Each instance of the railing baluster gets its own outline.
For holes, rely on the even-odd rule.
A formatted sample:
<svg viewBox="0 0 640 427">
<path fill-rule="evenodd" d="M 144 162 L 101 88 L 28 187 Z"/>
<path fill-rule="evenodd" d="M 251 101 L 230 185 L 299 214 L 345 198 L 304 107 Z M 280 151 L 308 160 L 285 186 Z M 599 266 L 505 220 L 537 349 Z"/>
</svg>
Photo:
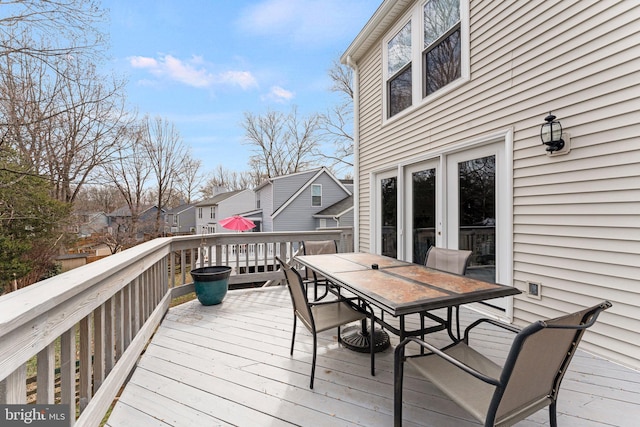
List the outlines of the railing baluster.
<svg viewBox="0 0 640 427">
<path fill-rule="evenodd" d="M 186 275 L 187 271 L 186 260 L 186 253 L 185 249 L 180 251 L 181 275 L 181 285 L 184 285 L 186 282 Z"/>
<path fill-rule="evenodd" d="M 55 360 L 55 342 L 50 344 L 38 353 L 37 358 L 37 388 L 36 403 L 41 404 L 50 404 L 54 403 L 54 382 Z"/>
<path fill-rule="evenodd" d="M 123 309 L 122 318 L 124 330 L 124 334 L 123 339 L 124 339 L 123 348 L 125 351 L 128 347 L 132 338 L 132 327 L 131 304 L 131 298 L 132 284 L 130 283 L 123 289 Z"/>
<path fill-rule="evenodd" d="M 80 351 L 79 398 L 79 405 L 81 413 L 86 407 L 91 399 L 92 393 L 91 389 L 92 383 L 91 343 L 90 315 L 83 318 L 80 322 Z"/>
<path fill-rule="evenodd" d="M 60 403 L 70 405 L 70 427 L 75 423 L 76 398 L 76 327 L 75 325 L 61 336 L 60 361 Z"/>
<path fill-rule="evenodd" d="M 132 336 L 135 337 L 140 329 L 141 325 L 140 307 L 141 303 L 140 296 L 140 281 L 137 277 L 132 283 L 132 289 L 133 293 L 132 300 Z"/>
<path fill-rule="evenodd" d="M 105 372 L 107 376 L 112 369 L 114 362 L 114 306 L 113 302 L 114 296 L 105 302 L 104 307 L 104 354 Z"/>
<path fill-rule="evenodd" d="M 26 395 L 27 391 L 26 388 L 26 364 L 23 364 L 13 372 L 5 379 L 0 382 L 0 404 L 26 404 Z"/>
<path fill-rule="evenodd" d="M 116 294 L 114 298 L 114 360 L 117 362 L 120 358 L 123 352 L 123 331 L 124 327 L 122 318 L 123 314 L 123 305 L 122 301 L 123 297 L 123 292 L 122 290 Z"/>
<path fill-rule="evenodd" d="M 93 366 L 93 372 L 94 380 L 93 378 L 94 393 L 102 383 L 105 377 L 105 345 L 104 312 L 104 304 L 96 308 L 93 312 L 94 349 Z"/>
</svg>

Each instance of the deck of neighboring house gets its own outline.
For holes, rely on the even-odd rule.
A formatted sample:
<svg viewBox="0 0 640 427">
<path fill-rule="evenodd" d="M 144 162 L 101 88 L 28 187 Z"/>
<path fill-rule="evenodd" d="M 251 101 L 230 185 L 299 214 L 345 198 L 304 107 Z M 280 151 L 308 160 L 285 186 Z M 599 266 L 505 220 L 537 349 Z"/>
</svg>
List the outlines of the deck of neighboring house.
<svg viewBox="0 0 640 427">
<path fill-rule="evenodd" d="M 353 352 L 337 344 L 335 330 L 320 334 L 315 386 L 313 390 L 308 389 L 312 338 L 301 325 L 298 329 L 294 356 L 289 356 L 292 322 L 291 301 L 285 286 L 270 288 L 230 291 L 221 305 L 204 307 L 196 300 L 170 309 L 121 395 L 107 423 L 110 427 L 129 426 L 214 426 L 221 425 L 266 426 L 296 425 L 305 426 L 389 426 L 393 424 L 393 348 L 376 355 L 376 376 L 370 376 L 368 354 Z M 636 426 L 640 417 L 640 374 L 579 350 L 563 382 L 558 401 L 558 422 L 560 426 Z M 459 408 L 427 382 L 416 378 L 408 368 L 405 373 L 404 426 L 457 426 L 477 425 Z M 510 336 L 500 331 L 487 329 L 480 332 L 476 344 L 497 360 L 504 358 Z M 548 411 L 543 409 L 518 425 L 527 426 L 548 425 Z M 475 312 L 462 308 L 461 313 L 463 326 L 479 316 Z M 433 334 L 428 340 L 445 344 L 445 336 Z M 392 335 L 392 345 L 398 342 Z"/>
</svg>

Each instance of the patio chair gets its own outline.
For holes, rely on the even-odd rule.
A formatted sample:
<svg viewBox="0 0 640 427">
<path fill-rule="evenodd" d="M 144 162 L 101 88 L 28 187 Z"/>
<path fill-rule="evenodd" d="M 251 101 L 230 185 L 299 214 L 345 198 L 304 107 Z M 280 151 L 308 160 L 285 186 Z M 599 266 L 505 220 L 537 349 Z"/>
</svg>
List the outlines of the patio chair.
<svg viewBox="0 0 640 427">
<path fill-rule="evenodd" d="M 427 267 L 460 275 L 464 275 L 473 251 L 450 249 L 431 246 L 427 252 L 425 262 Z M 459 339 L 460 335 L 459 316 L 459 305 L 447 309 L 448 322 L 452 322 L 452 311 L 455 307 L 456 315 L 456 336 L 451 338 Z M 421 314 L 421 328 L 424 329 L 424 321 L 425 317 L 434 318 L 427 312 Z M 424 334 L 421 338 L 424 339 Z"/>
<path fill-rule="evenodd" d="M 465 274 L 472 251 L 450 249 L 431 246 L 427 252 L 425 264 L 428 267 L 460 275 L 464 275 Z"/>
<path fill-rule="evenodd" d="M 470 414 L 486 426 L 510 426 L 549 405 L 549 418 L 552 427 L 557 426 L 556 405 L 560 384 L 585 330 L 594 324 L 600 312 L 611 307 L 611 302 L 605 301 L 597 305 L 568 315 L 549 320 L 535 322 L 521 330 L 509 325 L 489 319 L 480 319 L 466 328 L 463 340 L 441 349 L 415 337 L 408 338 L 398 345 L 395 351 L 394 370 L 394 426 L 402 426 L 402 405 L 403 373 L 405 363 L 412 367 L 421 375 L 425 377 Z M 504 365 L 500 366 L 469 346 L 469 332 L 478 325 L 486 322 L 516 333 Z M 410 342 L 415 342 L 430 351 L 427 355 L 405 356 L 405 346 Z"/>
<path fill-rule="evenodd" d="M 337 327 L 338 342 L 342 343 L 340 332 L 341 326 L 357 321 L 365 322 L 369 316 L 373 327 L 373 312 L 367 313 L 364 307 L 365 302 L 361 301 L 362 307 L 351 302 L 355 299 L 340 298 L 331 301 L 317 302 L 309 302 L 306 294 L 301 275 L 292 267 L 276 256 L 278 263 L 282 266 L 292 301 L 294 313 L 294 320 L 290 355 L 293 355 L 297 320 L 300 319 L 303 324 L 313 336 L 313 354 L 310 383 L 310 388 L 313 390 L 317 351 L 317 334 L 324 331 Z M 371 372 L 374 376 L 374 340 L 370 340 L 371 344 L 370 352 L 371 358 Z"/>
<path fill-rule="evenodd" d="M 336 287 L 327 278 L 310 269 L 305 268 L 305 278 L 304 282 L 306 286 L 313 283 L 314 287 L 314 302 L 322 299 L 328 295 L 330 286 Z M 322 241 L 303 241 L 303 254 L 306 255 L 329 254 L 334 254 L 338 252 L 337 247 L 337 243 L 333 240 L 326 240 Z M 318 298 L 318 285 L 324 285 L 324 293 Z"/>
</svg>

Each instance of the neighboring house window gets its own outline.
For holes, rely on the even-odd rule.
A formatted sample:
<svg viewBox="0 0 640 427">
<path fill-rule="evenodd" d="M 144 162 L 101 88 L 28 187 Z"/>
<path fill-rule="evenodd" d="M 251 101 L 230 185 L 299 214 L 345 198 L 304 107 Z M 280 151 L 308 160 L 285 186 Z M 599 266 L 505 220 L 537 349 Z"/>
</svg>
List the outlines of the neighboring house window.
<svg viewBox="0 0 640 427">
<path fill-rule="evenodd" d="M 311 186 L 312 200 L 312 206 L 314 207 L 318 207 L 322 206 L 322 186 L 319 184 L 314 184 Z"/>
<path fill-rule="evenodd" d="M 260 209 L 260 194 L 258 193 L 256 193 L 256 209 Z"/>
<path fill-rule="evenodd" d="M 459 0 L 431 0 L 424 5 L 423 23 L 424 27 L 423 76 L 424 74 L 423 95 L 426 96 L 445 86 L 455 80 L 461 77 L 461 47 L 460 14 Z"/>
<path fill-rule="evenodd" d="M 408 107 L 412 105 L 412 64 L 411 59 L 412 55 L 411 40 L 411 20 L 387 43 L 387 50 L 388 78 L 387 82 L 388 98 L 388 115 L 391 117 Z"/>
<path fill-rule="evenodd" d="M 178 215 L 174 215 L 173 220 L 173 224 L 176 225 L 178 224 Z"/>
<path fill-rule="evenodd" d="M 210 209 L 210 217 L 211 219 L 215 219 L 215 208 L 213 205 Z"/>
<path fill-rule="evenodd" d="M 202 208 L 198 208 L 198 218 L 201 219 L 202 219 L 203 215 L 203 211 Z"/>
</svg>

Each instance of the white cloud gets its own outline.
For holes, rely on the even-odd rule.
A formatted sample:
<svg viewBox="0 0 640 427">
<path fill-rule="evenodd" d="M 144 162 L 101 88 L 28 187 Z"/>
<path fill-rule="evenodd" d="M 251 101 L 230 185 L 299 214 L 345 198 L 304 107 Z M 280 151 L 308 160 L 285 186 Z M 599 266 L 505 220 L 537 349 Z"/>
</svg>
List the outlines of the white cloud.
<svg viewBox="0 0 640 427">
<path fill-rule="evenodd" d="M 250 72 L 244 71 L 227 71 L 220 74 L 220 78 L 221 82 L 237 85 L 246 90 L 252 87 L 257 87 L 257 82 L 254 76 Z"/>
<path fill-rule="evenodd" d="M 289 101 L 295 97 L 295 93 L 294 93 L 279 86 L 273 86 L 267 94 L 262 97 L 263 100 L 276 102 L 279 103 L 283 103 Z"/>
<path fill-rule="evenodd" d="M 148 57 L 137 56 L 129 58 L 130 65 L 135 68 L 146 70 L 157 77 L 174 81 L 190 86 L 198 88 L 209 88 L 217 85 L 238 86 L 245 90 L 253 87 L 257 87 L 257 82 L 254 76 L 248 71 L 239 71 L 231 70 L 215 73 L 207 69 L 207 64 L 201 56 L 194 56 L 187 60 L 182 60 L 171 55 L 165 55 L 157 59 Z"/>
</svg>

